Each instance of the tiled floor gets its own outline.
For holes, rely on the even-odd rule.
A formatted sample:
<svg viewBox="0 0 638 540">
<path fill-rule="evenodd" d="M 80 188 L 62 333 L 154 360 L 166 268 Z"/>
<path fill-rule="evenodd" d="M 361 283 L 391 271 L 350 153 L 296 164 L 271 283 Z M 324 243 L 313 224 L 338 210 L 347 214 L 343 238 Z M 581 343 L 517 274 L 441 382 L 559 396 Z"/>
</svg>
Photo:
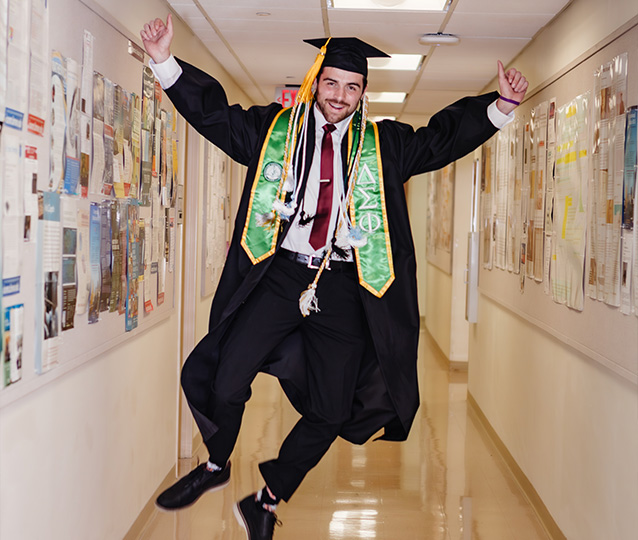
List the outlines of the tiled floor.
<svg viewBox="0 0 638 540">
<path fill-rule="evenodd" d="M 403 443 L 373 442 L 358 447 L 339 439 L 320 463 L 309 475 L 289 503 L 280 503 L 277 514 L 284 525 L 275 529 L 275 540 L 345 540 L 368 539 L 397 540 L 547 540 L 547 536 L 509 471 L 467 413 L 465 373 L 450 372 L 432 348 L 430 338 L 423 334 L 419 360 L 422 404 L 408 441 Z M 243 540 L 247 537 L 233 515 L 233 503 L 263 485 L 256 464 L 276 456 L 279 444 L 296 420 L 296 414 L 287 402 L 274 379 L 260 375 L 254 386 L 254 394 L 248 405 L 237 446 L 232 457 L 233 466 L 230 485 L 223 491 L 204 495 L 193 507 L 174 513 L 155 512 L 139 540 Z M 189 459 L 184 461 L 182 475 L 193 466 Z"/>
</svg>

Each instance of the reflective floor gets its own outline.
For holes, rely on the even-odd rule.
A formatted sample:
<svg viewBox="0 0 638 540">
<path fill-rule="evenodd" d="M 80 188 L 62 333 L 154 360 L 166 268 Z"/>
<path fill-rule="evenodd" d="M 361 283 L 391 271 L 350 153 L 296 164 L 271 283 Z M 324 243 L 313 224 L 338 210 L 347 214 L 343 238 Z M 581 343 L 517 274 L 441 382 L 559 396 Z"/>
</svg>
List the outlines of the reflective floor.
<svg viewBox="0 0 638 540">
<path fill-rule="evenodd" d="M 311 471 L 288 504 L 280 503 L 277 512 L 283 525 L 275 529 L 275 540 L 346 540 L 367 539 L 400 540 L 406 539 L 451 540 L 548 540 L 546 534 L 508 469 L 467 412 L 465 373 L 449 372 L 446 365 L 434 351 L 430 337 L 422 333 L 419 363 L 422 404 L 407 443 L 370 442 L 358 447 L 339 439 L 315 469 Z M 232 457 L 233 466 L 230 485 L 223 491 L 204 495 L 194 506 L 175 513 L 155 512 L 139 540 L 244 540 L 246 535 L 233 516 L 233 503 L 264 484 L 256 468 L 258 463 L 276 456 L 279 444 L 296 421 L 296 414 L 285 399 L 275 379 L 261 375 L 255 383 L 253 396 L 248 405 L 237 446 Z M 192 466 L 191 460 L 182 460 L 180 474 L 185 474 Z"/>
</svg>

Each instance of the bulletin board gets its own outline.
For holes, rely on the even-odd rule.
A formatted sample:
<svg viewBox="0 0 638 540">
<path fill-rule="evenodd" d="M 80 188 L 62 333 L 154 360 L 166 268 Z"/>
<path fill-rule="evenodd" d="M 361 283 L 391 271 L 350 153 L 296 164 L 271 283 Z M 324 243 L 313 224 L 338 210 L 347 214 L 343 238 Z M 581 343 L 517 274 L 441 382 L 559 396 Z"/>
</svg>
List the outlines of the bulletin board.
<svg viewBox="0 0 638 540">
<path fill-rule="evenodd" d="M 43 253 L 41 241 L 52 232 L 43 228 L 37 215 L 31 224 L 30 241 L 22 240 L 23 230 L 15 230 L 20 238 L 20 283 L 3 281 L 2 312 L 13 306 L 23 305 L 20 378 L 0 388 L 0 407 L 8 404 L 166 319 L 174 312 L 176 287 L 175 278 L 180 265 L 180 237 L 176 212 L 177 187 L 184 184 L 176 150 L 184 130 L 184 123 L 157 85 L 153 85 L 155 103 L 162 98 L 154 126 L 163 125 L 164 132 L 156 131 L 157 138 L 152 140 L 158 152 L 148 151 L 147 156 L 155 156 L 145 202 L 141 195 L 142 171 L 137 191 L 122 194 L 113 189 L 83 191 L 78 186 L 77 193 L 60 195 L 61 203 L 48 204 L 59 199 L 42 186 L 51 175 L 51 170 L 60 165 L 54 157 L 56 141 L 51 125 L 55 123 L 55 113 L 63 114 L 64 108 L 56 108 L 56 101 L 65 90 L 61 87 L 52 89 L 56 63 L 61 57 L 67 66 L 79 65 L 78 73 L 82 72 L 87 32 L 92 36 L 93 70 L 112 83 L 114 91 L 143 97 L 144 56 L 139 46 L 131 46 L 140 39 L 133 36 L 99 6 L 88 0 L 31 0 L 44 8 L 44 25 L 47 35 L 44 45 L 48 52 L 39 75 L 47 90 L 43 95 L 46 113 L 40 135 L 27 130 L 27 110 L 21 131 L 4 125 L 0 138 L 5 138 L 7 133 L 19 138 L 21 147 L 37 148 L 37 163 L 31 162 L 33 181 L 44 194 L 40 199 L 40 217 L 60 204 L 62 215 L 68 207 L 79 216 L 81 208 L 92 216 L 94 207 L 107 201 L 121 201 L 125 214 L 134 216 L 123 229 L 122 242 L 127 242 L 124 235 L 135 231 L 126 244 L 111 244 L 109 253 L 140 257 L 139 274 L 120 290 L 135 299 L 112 306 L 102 306 L 91 314 L 88 308 L 81 314 L 62 313 L 62 308 L 68 300 L 63 283 L 72 279 L 74 265 L 81 265 L 80 236 L 68 236 L 62 226 L 54 234 L 59 235 L 60 253 Z M 46 299 L 49 290 L 40 270 L 48 257 L 62 262 L 56 284 L 57 298 Z M 46 341 L 38 336 L 43 332 L 50 332 L 56 326 L 56 353 L 50 357 L 46 356 Z M 116 181 L 124 171 L 112 164 Z M 128 163 L 139 167 L 134 156 L 127 155 Z M 66 184 L 64 180 L 56 192 L 64 192 Z M 102 260 L 101 271 L 112 262 Z M 49 314 L 49 303 L 58 307 Z M 12 221 L 3 216 L 3 226 Z M 5 338 L 9 344 L 11 333 L 6 332 Z M 117 98 L 113 103 L 119 115 Z M 28 52 L 24 58 L 28 65 Z"/>
<path fill-rule="evenodd" d="M 205 298 L 213 294 L 217 287 L 226 258 L 230 236 L 230 158 L 218 148 L 209 141 L 204 140 L 204 168 L 203 181 L 204 187 L 202 221 L 202 240 L 201 297 Z"/>
<path fill-rule="evenodd" d="M 427 258 L 429 262 L 448 274 L 452 274 L 452 268 L 454 209 L 455 164 L 453 163 L 439 170 L 427 173 L 426 178 L 428 182 L 428 199 L 426 227 Z"/>
<path fill-rule="evenodd" d="M 521 291 L 521 274 L 506 268 L 498 268 L 481 265 L 479 280 L 479 289 L 482 294 L 616 373 L 620 376 L 634 383 L 638 383 L 638 317 L 636 313 L 623 314 L 619 308 L 589 297 L 587 293 L 588 270 L 586 264 L 583 278 L 585 291 L 582 311 L 557 303 L 546 292 L 546 284 L 535 279 L 526 278 Z M 516 115 L 518 121 L 524 124 L 529 121 L 533 109 L 543 102 L 549 103 L 555 97 L 557 109 L 589 91 L 591 106 L 587 120 L 592 128 L 593 121 L 594 75 L 599 67 L 610 62 L 617 56 L 627 53 L 627 94 L 624 106 L 638 105 L 638 50 L 635 45 L 638 41 L 638 19 L 634 19 L 554 77 L 538 87 L 517 110 Z M 495 227 L 481 231 L 484 236 L 481 248 L 485 252 L 485 246 L 489 246 L 488 235 L 495 235 Z M 591 157 L 592 141 L 591 137 L 588 144 Z M 481 259 L 487 260 L 483 252 Z M 530 347 L 534 344 L 520 344 Z M 585 261 L 590 256 L 586 252 Z"/>
</svg>

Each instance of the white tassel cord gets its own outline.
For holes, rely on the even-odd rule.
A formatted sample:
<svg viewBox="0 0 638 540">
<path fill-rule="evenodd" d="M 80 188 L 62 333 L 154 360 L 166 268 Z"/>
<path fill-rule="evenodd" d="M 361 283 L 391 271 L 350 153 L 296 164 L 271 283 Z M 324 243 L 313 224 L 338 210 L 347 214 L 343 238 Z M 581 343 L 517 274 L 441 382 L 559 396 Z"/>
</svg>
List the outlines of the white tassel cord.
<svg viewBox="0 0 638 540">
<path fill-rule="evenodd" d="M 318 306 L 318 300 L 316 296 L 316 283 L 313 282 L 300 296 L 299 303 L 299 307 L 301 312 L 304 317 L 308 316 L 312 312 L 319 312 L 320 310 Z"/>
<path fill-rule="evenodd" d="M 285 204 L 281 199 L 276 199 L 273 204 L 273 211 L 278 214 L 282 219 L 287 220 L 293 215 L 296 208 L 296 203 L 291 201 L 291 204 Z"/>
</svg>

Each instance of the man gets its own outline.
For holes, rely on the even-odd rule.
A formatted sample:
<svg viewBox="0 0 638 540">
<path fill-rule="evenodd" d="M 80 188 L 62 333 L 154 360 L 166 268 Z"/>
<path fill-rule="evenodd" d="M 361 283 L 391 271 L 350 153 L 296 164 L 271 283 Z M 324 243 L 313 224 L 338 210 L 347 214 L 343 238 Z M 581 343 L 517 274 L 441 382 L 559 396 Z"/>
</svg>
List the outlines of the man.
<svg viewBox="0 0 638 540">
<path fill-rule="evenodd" d="M 182 372 L 182 386 L 211 458 L 158 497 L 157 505 L 173 510 L 193 503 L 203 492 L 222 488 L 230 481 L 230 458 L 252 382 L 259 370 L 278 376 L 290 400 L 303 415 L 282 444 L 278 458 L 259 465 L 266 486 L 236 504 L 236 514 L 249 540 L 271 539 L 276 519 L 273 511 L 280 499 L 288 501 L 309 470 L 316 465 L 338 435 L 360 445 L 383 427 L 383 440 L 405 440 L 419 404 L 416 363 L 419 318 L 416 295 L 416 266 L 403 186 L 412 175 L 439 168 L 477 148 L 510 119 L 508 115 L 526 94 L 527 82 L 518 71 L 498 65 L 501 96 L 496 93 L 461 100 L 433 116 L 429 126 L 417 130 L 398 122 L 367 123 L 367 57 L 386 54 L 352 37 L 309 41 L 322 50 L 300 89 L 298 103 L 290 110 L 274 104 L 246 109 L 228 103 L 221 85 L 214 78 L 171 56 L 172 22 L 170 14 L 165 24 L 160 18 L 148 23 L 140 33 L 155 73 L 175 107 L 200 133 L 248 169 L 231 246 L 211 310 L 209 332 L 189 355 Z"/>
</svg>

